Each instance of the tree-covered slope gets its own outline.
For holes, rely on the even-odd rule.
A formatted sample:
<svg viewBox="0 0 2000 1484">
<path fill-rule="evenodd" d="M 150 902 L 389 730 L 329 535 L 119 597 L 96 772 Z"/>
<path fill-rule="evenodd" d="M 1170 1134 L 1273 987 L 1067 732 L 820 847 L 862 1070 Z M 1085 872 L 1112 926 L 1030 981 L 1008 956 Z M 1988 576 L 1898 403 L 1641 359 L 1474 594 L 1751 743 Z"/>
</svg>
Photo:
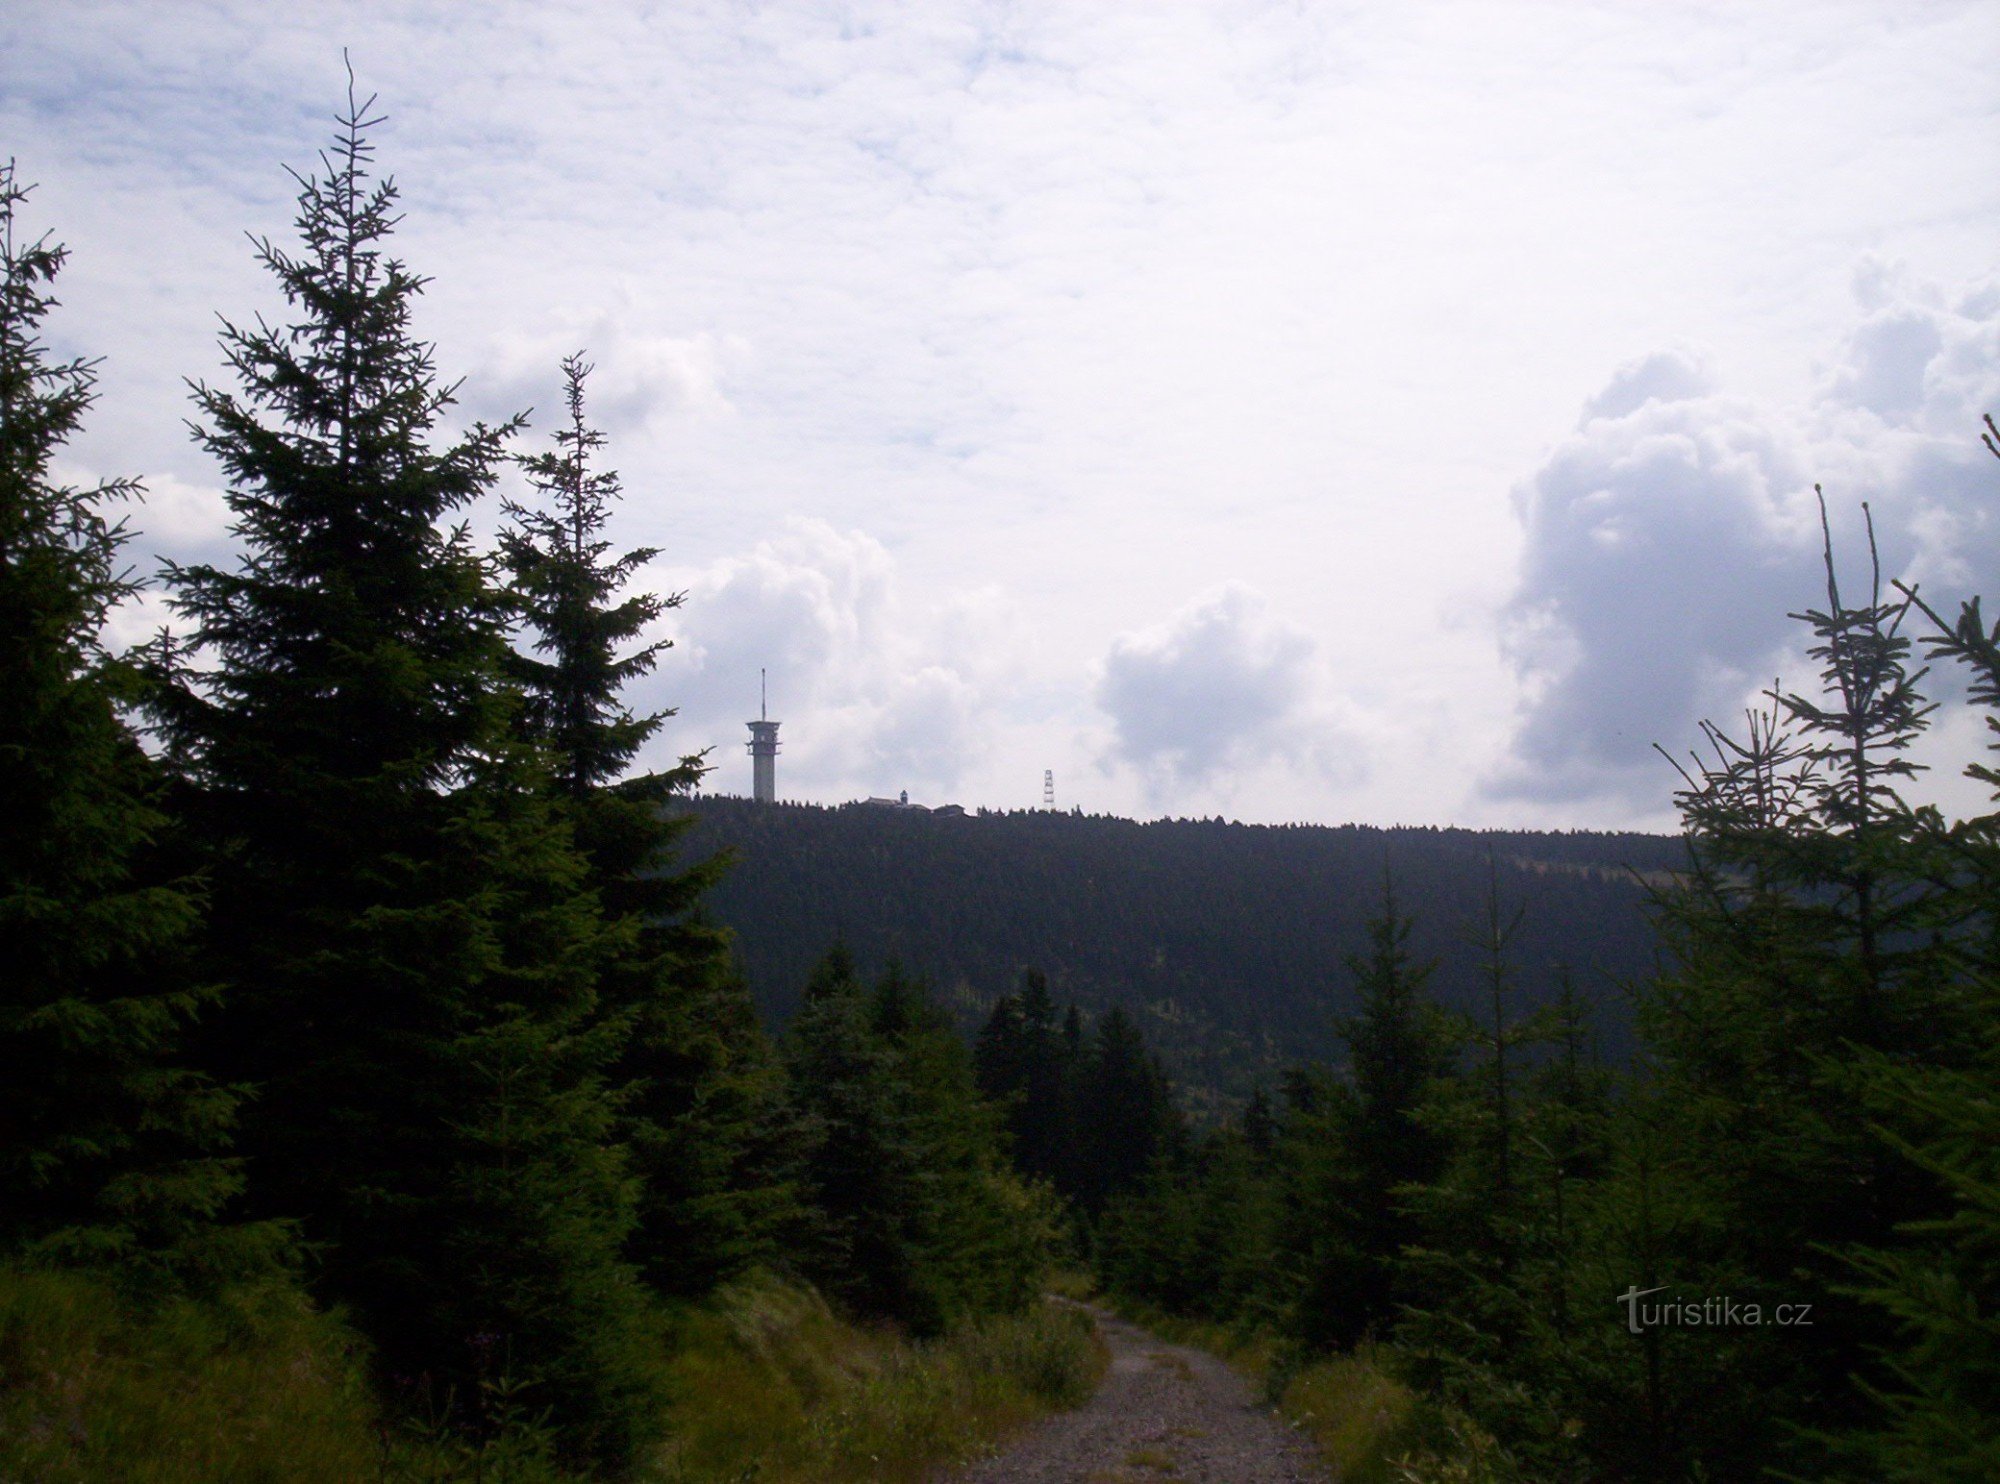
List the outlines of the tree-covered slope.
<svg viewBox="0 0 2000 1484">
<path fill-rule="evenodd" d="M 1634 870 L 1656 875 L 1680 864 L 1679 841 L 1649 835 L 1241 825 L 1191 819 L 1150 822 L 1038 811 L 960 816 L 878 807 L 761 806 L 730 797 L 696 800 L 691 850 L 731 849 L 737 862 L 711 896 L 714 913 L 736 932 L 742 960 L 762 1011 L 777 1020 L 792 1014 L 815 957 L 838 938 L 870 969 L 892 960 L 933 980 L 941 997 L 970 1023 L 1030 965 L 1044 969 L 1056 996 L 1094 1010 L 1126 1004 L 1184 1085 L 1239 1094 L 1294 1059 L 1334 1055 L 1331 1016 L 1352 1009 L 1353 979 L 1343 960 L 1366 947 L 1364 922 L 1379 906 L 1386 862 L 1414 924 L 1413 951 L 1440 961 L 1433 984 L 1445 1004 L 1469 1004 L 1479 979 L 1488 882 L 1496 878 L 1503 911 L 1526 907 L 1510 956 L 1525 1005 L 1552 998 L 1559 963 L 1600 1003 L 1606 1055 L 1620 1056 L 1628 1040 L 1619 981 L 1654 968 L 1654 938 Z"/>
</svg>

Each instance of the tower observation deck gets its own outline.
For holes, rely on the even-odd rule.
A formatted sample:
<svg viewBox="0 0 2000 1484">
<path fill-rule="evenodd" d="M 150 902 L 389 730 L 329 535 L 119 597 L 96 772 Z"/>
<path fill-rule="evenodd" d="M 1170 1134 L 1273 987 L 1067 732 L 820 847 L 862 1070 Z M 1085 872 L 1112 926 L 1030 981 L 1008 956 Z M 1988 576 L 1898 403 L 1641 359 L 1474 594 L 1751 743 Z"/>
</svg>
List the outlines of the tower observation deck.
<svg viewBox="0 0 2000 1484">
<path fill-rule="evenodd" d="M 778 733 L 780 722 L 768 720 L 768 710 L 765 673 L 760 670 L 760 718 L 747 723 L 752 738 L 747 746 L 753 761 L 753 800 L 762 803 L 775 802 L 775 759 L 779 750 Z"/>
</svg>

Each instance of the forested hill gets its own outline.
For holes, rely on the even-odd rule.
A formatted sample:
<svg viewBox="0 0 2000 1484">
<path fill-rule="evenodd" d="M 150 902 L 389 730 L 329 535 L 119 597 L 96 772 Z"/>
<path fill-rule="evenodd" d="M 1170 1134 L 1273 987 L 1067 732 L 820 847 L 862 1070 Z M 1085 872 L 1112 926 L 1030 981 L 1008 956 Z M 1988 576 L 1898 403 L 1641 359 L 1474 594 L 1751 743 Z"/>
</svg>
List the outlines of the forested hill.
<svg viewBox="0 0 2000 1484">
<path fill-rule="evenodd" d="M 1453 829 L 1243 825 L 1201 820 L 1150 821 L 1038 811 L 955 815 L 873 806 L 760 805 L 729 797 L 695 799 L 690 850 L 732 849 L 738 861 L 709 899 L 714 913 L 733 930 L 759 1007 L 773 1022 L 790 1017 L 814 960 L 839 938 L 870 971 L 892 960 L 925 977 L 968 1026 L 1031 965 L 1046 971 L 1055 995 L 1092 1011 L 1119 1002 L 1137 1013 L 1147 1038 L 1198 1102 L 1211 1090 L 1238 1094 L 1297 1059 L 1332 1054 L 1331 1014 L 1350 1009 L 1352 978 L 1343 960 L 1364 947 L 1364 921 L 1379 909 L 1386 860 L 1419 957 L 1439 961 L 1432 986 L 1444 1003 L 1470 1006 L 1482 983 L 1490 850 L 1496 863 L 1502 921 L 1525 909 L 1510 955 L 1522 1010 L 1552 997 L 1559 964 L 1599 1006 L 1604 1054 L 1620 1059 L 1629 1045 L 1629 1019 L 1618 984 L 1655 967 L 1654 936 L 1643 909 L 1645 892 L 1630 873 L 1671 871 L 1682 860 L 1679 840 L 1641 834 L 1482 832 Z"/>
</svg>

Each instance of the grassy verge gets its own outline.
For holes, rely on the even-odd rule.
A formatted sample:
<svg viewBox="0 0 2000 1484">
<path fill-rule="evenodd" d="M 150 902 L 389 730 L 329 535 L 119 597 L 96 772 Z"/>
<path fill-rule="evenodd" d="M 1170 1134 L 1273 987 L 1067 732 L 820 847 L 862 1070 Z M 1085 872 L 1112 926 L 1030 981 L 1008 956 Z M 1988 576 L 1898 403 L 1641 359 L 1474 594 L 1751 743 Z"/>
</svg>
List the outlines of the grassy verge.
<svg viewBox="0 0 2000 1484">
<path fill-rule="evenodd" d="M 222 1479 L 266 1481 L 270 1484 L 381 1476 L 381 1447 L 352 1337 L 341 1325 L 312 1309 L 296 1290 L 277 1284 L 237 1291 L 212 1304 L 175 1301 L 140 1314 L 104 1281 L 80 1274 L 0 1270 L 0 1479 L 64 1484 L 116 1480 L 140 1484 L 187 1484 Z"/>
<path fill-rule="evenodd" d="M 1367 1349 L 1311 1363 L 1285 1379 L 1278 1405 L 1288 1419 L 1311 1437 L 1344 1484 L 1501 1484 L 1512 1477 L 1495 1442 L 1462 1413 L 1423 1397 L 1390 1375 L 1372 1349 Z"/>
<path fill-rule="evenodd" d="M 665 1484 L 838 1484 L 919 1480 L 939 1466 L 988 1452 L 1005 1434 L 1044 1412 L 1079 1404 L 1089 1396 L 1105 1363 L 1102 1349 L 1083 1315 L 1047 1303 L 1019 1316 L 992 1318 L 935 1341 L 915 1343 L 845 1322 L 807 1290 L 764 1277 L 736 1285 L 685 1318 L 671 1369 L 675 1399 L 672 1441 L 658 1465 Z"/>
<path fill-rule="evenodd" d="M 1228 1326 L 1169 1315 L 1116 1298 L 1108 1300 L 1119 1313 L 1171 1342 L 1194 1346 L 1218 1355 L 1249 1376 L 1280 1414 L 1314 1443 L 1333 1477 L 1345 1484 L 1498 1484 L 1507 1477 L 1496 1445 L 1467 1418 L 1416 1393 L 1391 1374 L 1382 1356 L 1370 1347 L 1300 1365 L 1293 1364 L 1267 1329 L 1250 1325 Z"/>
<path fill-rule="evenodd" d="M 351 1330 L 283 1282 L 248 1288 L 202 1303 L 180 1300 L 141 1310 L 92 1275 L 0 1269 L 0 1480 L 56 1484 L 322 1484 L 333 1480 L 383 1484 L 560 1484 L 550 1435 L 530 1417 L 503 1423 L 479 1442 L 384 1415 L 367 1381 L 364 1347 Z M 811 1290 L 759 1276 L 682 1313 L 667 1370 L 671 1384 L 670 1442 L 638 1477 L 647 1484 L 838 1484 L 921 1480 L 935 1467 L 981 1453 L 1034 1416 L 1087 1399 L 1105 1362 L 1087 1318 L 1053 1304 L 983 1322 L 923 1344 L 842 1320 Z"/>
<path fill-rule="evenodd" d="M 318 1310 L 297 1286 L 278 1279 L 239 1287 L 202 1301 L 180 1298 L 138 1305 L 104 1278 L 87 1273 L 0 1268 L 0 1480 L 10 1484 L 321 1484 L 336 1480 L 383 1484 L 562 1484 L 551 1433 L 533 1418 L 498 1416 L 488 1435 L 475 1441 L 436 1425 L 384 1412 L 367 1379 L 365 1344 L 337 1317 Z"/>
</svg>

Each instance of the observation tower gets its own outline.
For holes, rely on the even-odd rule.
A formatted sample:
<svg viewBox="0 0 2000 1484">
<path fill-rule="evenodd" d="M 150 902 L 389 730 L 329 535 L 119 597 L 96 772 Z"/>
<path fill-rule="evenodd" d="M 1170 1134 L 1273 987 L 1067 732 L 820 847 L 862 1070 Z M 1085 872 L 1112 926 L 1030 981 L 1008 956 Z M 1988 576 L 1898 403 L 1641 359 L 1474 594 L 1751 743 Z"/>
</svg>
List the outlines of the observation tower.
<svg viewBox="0 0 2000 1484">
<path fill-rule="evenodd" d="M 779 749 L 778 736 L 779 722 L 768 719 L 766 671 L 760 669 L 760 718 L 747 723 L 751 736 L 748 748 L 753 760 L 753 799 L 760 803 L 775 803 L 775 759 Z"/>
</svg>

